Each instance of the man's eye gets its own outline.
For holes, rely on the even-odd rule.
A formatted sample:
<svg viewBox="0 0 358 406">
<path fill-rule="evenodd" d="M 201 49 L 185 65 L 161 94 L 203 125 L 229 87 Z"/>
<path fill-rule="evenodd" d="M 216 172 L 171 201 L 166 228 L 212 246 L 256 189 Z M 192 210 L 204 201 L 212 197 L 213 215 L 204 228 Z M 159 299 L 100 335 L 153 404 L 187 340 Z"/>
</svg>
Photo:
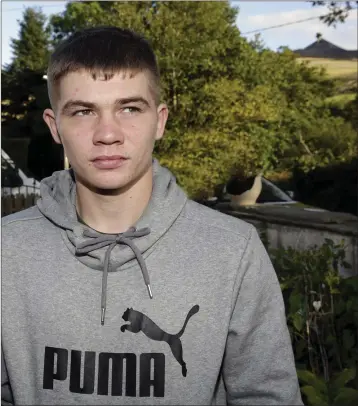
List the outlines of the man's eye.
<svg viewBox="0 0 358 406">
<path fill-rule="evenodd" d="M 79 110 L 74 112 L 73 115 L 76 116 L 83 116 L 90 115 L 92 112 L 92 110 L 86 109 L 84 110 Z"/>
<path fill-rule="evenodd" d="M 137 107 L 129 106 L 131 107 L 125 107 L 123 108 L 123 112 L 132 114 L 135 113 L 140 112 L 140 109 Z"/>
</svg>

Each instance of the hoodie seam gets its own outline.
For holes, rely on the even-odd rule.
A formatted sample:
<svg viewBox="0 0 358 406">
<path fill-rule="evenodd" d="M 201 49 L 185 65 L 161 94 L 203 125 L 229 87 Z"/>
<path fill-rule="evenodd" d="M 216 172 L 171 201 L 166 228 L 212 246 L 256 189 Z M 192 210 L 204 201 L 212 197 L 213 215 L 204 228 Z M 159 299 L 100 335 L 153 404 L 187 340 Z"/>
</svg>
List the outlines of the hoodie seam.
<svg viewBox="0 0 358 406">
<path fill-rule="evenodd" d="M 237 298 L 234 300 L 235 293 L 235 289 L 239 275 L 239 271 L 241 267 L 242 263 L 244 257 L 247 252 L 249 244 L 252 238 L 252 234 L 255 227 L 251 225 L 249 233 L 249 238 L 248 236 L 246 244 L 245 249 L 244 249 L 240 259 L 239 258 L 239 263 L 236 271 L 236 275 L 232 290 L 231 308 L 232 308 L 230 317 L 230 321 L 231 319 L 236 306 Z M 241 284 L 246 274 L 246 270 L 242 278 Z M 238 291 L 239 293 L 240 288 L 239 286 Z"/>
<path fill-rule="evenodd" d="M 11 221 L 7 223 L 2 225 L 2 228 L 4 228 L 12 224 L 19 222 L 35 220 L 38 220 L 43 218 L 43 216 L 38 216 L 40 217 L 27 218 L 21 219 L 17 219 L 11 220 Z"/>
<path fill-rule="evenodd" d="M 245 234 L 231 230 L 227 229 L 227 228 L 214 225 L 209 225 L 209 226 L 202 221 L 198 220 L 194 218 L 191 218 L 183 214 L 182 217 L 190 221 L 192 221 L 198 223 L 202 225 L 204 224 L 210 228 L 214 228 L 221 231 L 225 231 L 233 235 L 237 236 L 242 237 L 247 241 L 251 238 L 251 235 L 253 226 L 251 225 L 249 225 L 249 236 L 246 236 Z"/>
</svg>

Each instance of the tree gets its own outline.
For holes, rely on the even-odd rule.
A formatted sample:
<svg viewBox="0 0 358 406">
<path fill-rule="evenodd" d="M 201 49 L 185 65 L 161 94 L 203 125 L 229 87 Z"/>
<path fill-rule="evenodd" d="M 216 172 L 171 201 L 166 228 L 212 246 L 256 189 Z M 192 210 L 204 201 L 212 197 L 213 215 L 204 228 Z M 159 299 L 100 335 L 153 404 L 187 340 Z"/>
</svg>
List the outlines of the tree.
<svg viewBox="0 0 358 406">
<path fill-rule="evenodd" d="M 46 16 L 39 10 L 35 8 L 27 8 L 24 12 L 23 19 L 20 23 L 20 28 L 19 39 L 11 39 L 11 45 L 14 57 L 10 67 L 16 71 L 21 71 L 27 69 L 37 72 L 41 71 L 45 72 L 48 61 L 49 52 L 50 36 L 49 28 L 45 26 L 46 22 Z"/>
<path fill-rule="evenodd" d="M 333 26 L 335 27 L 337 23 L 343 23 L 347 18 L 350 12 L 354 7 L 354 3 L 358 6 L 358 1 L 354 2 L 355 1 L 347 1 L 343 2 L 331 1 L 328 5 L 329 12 L 327 15 L 320 17 L 321 21 L 322 21 L 329 26 Z M 320 6 L 327 5 L 328 1 L 310 1 L 313 6 Z"/>
<path fill-rule="evenodd" d="M 145 35 L 150 41 L 157 56 L 163 82 L 163 100 L 167 102 L 171 113 L 165 138 L 156 146 L 156 154 L 161 160 L 176 156 L 168 162 L 170 169 L 177 168 L 176 174 L 182 179 L 182 184 L 194 194 L 201 189 L 209 188 L 212 182 L 207 183 L 210 176 L 205 176 L 205 183 L 200 183 L 198 176 L 195 188 L 189 188 L 189 177 L 193 179 L 193 172 L 199 173 L 198 166 L 192 166 L 190 176 L 188 170 L 184 170 L 180 161 L 192 153 L 187 144 L 197 145 L 197 141 L 190 144 L 189 139 L 200 139 L 200 134 L 208 130 L 208 134 L 220 140 L 220 134 L 228 130 L 221 125 L 234 118 L 229 115 L 225 121 L 219 118 L 220 111 L 216 107 L 205 103 L 216 103 L 208 96 L 208 92 L 216 92 L 220 87 L 220 81 L 224 79 L 232 82 L 236 79 L 241 81 L 240 90 L 242 95 L 248 93 L 245 89 L 251 69 L 255 62 L 255 52 L 246 39 L 242 38 L 235 24 L 237 11 L 225 2 L 84 2 L 68 4 L 64 13 L 52 18 L 51 25 L 56 38 L 63 38 L 75 31 L 93 24 L 110 24 L 130 28 Z M 208 159 L 206 164 L 201 165 L 200 171 L 220 173 L 227 177 L 231 165 L 240 157 L 233 152 L 237 149 L 233 144 L 238 144 L 239 134 L 231 134 L 227 139 L 230 151 L 228 164 L 224 165 L 222 160 Z M 248 121 L 253 114 L 244 110 L 255 110 L 241 100 L 236 101 L 242 110 L 242 116 Z M 215 139 L 206 141 L 206 154 L 210 145 L 218 145 Z M 209 84 L 206 91 L 199 91 Z M 217 126 L 211 129 L 212 122 Z M 231 86 L 225 82 L 226 89 Z M 250 55 L 254 58 L 251 64 Z M 208 115 L 209 109 L 211 114 L 209 120 Z"/>
<path fill-rule="evenodd" d="M 330 112 L 323 102 L 325 98 L 333 94 L 333 83 L 322 69 L 314 68 L 302 63 L 297 63 L 295 54 L 285 47 L 277 53 L 267 49 L 259 37 L 253 42 L 248 42 L 240 33 L 240 29 L 236 25 L 237 9 L 224 2 L 69 2 L 64 12 L 51 18 L 50 27 L 54 43 L 82 28 L 103 25 L 112 25 L 129 28 L 145 35 L 151 43 L 157 56 L 163 84 L 162 100 L 169 105 L 170 114 L 165 137 L 156 145 L 155 154 L 161 162 L 170 168 L 178 178 L 179 182 L 192 198 L 210 196 L 215 186 L 228 180 L 233 171 L 254 174 L 260 171 L 286 171 L 296 164 L 311 168 L 323 163 L 327 156 L 333 161 L 342 159 L 351 154 L 352 135 L 349 127 L 341 120 L 330 117 Z M 320 149 L 320 129 L 324 127 L 324 143 L 332 151 L 327 154 Z M 30 89 L 26 97 L 33 97 L 40 102 L 39 94 Z M 30 123 L 29 109 L 27 109 L 22 123 Z M 339 137 L 340 148 L 331 147 Z"/>
<path fill-rule="evenodd" d="M 50 44 L 50 30 L 46 23 L 46 16 L 37 8 L 27 8 L 24 12 L 20 26 L 19 39 L 12 39 L 13 59 L 11 63 L 2 70 L 2 136 L 10 140 L 17 137 L 30 139 L 29 151 L 23 151 L 24 155 L 28 154 L 28 168 L 37 179 L 50 175 L 54 170 L 60 169 L 61 156 L 59 150 L 52 141 L 42 117 L 43 110 L 49 106 L 46 82 L 43 77 L 47 68 Z"/>
<path fill-rule="evenodd" d="M 296 155 L 308 154 L 308 142 L 313 145 L 308 131 L 318 131 L 308 124 L 329 113 L 322 110 L 322 100 L 333 93 L 333 82 L 326 77 L 324 71 L 296 62 L 295 54 L 284 48 L 279 54 L 266 49 L 259 37 L 251 43 L 241 36 L 236 24 L 238 9 L 231 7 L 228 2 L 77 2 L 67 4 L 65 12 L 52 18 L 51 25 L 56 39 L 62 39 L 76 30 L 90 26 L 108 24 L 130 28 L 143 34 L 149 39 L 157 55 L 163 83 L 163 100 L 167 102 L 171 111 L 165 137 L 157 145 L 155 151 L 157 157 L 175 173 L 180 183 L 192 197 L 210 194 L 216 184 L 225 182 L 240 162 L 241 170 L 248 174 L 270 169 L 287 169 L 297 161 Z M 319 164 L 320 156 L 312 146 L 310 167 Z"/>
<path fill-rule="evenodd" d="M 50 33 L 49 29 L 46 25 L 46 16 L 39 10 L 35 8 L 27 8 L 23 14 L 23 19 L 20 23 L 19 39 L 11 39 L 13 54 L 13 59 L 11 63 L 2 70 L 3 90 L 2 113 L 2 121 L 5 126 L 15 121 L 21 120 L 27 117 L 26 127 L 27 131 L 36 130 L 30 112 L 32 111 L 37 112 L 43 103 L 47 103 L 46 86 L 43 76 L 45 74 L 49 55 Z"/>
<path fill-rule="evenodd" d="M 22 150 L 23 160 L 28 162 L 28 168 L 34 177 L 40 180 L 44 177 L 49 176 L 55 171 L 63 168 L 62 159 L 62 150 L 52 140 L 47 127 L 42 118 L 42 113 L 49 105 L 46 82 L 43 78 L 43 72 L 36 72 L 28 70 L 15 72 L 16 74 L 3 71 L 2 74 L 2 137 L 8 139 L 8 145 L 13 138 L 26 138 L 30 140 L 28 151 Z"/>
</svg>

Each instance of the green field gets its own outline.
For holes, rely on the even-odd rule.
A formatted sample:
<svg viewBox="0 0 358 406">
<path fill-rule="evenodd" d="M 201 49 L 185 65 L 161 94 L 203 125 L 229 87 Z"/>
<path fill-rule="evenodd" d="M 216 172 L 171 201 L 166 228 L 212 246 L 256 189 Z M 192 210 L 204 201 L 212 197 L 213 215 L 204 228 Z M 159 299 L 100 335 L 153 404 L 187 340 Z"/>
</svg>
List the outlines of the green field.
<svg viewBox="0 0 358 406">
<path fill-rule="evenodd" d="M 308 62 L 312 66 L 321 66 L 325 67 L 329 76 L 338 78 L 347 77 L 357 80 L 358 64 L 358 60 L 339 60 L 335 59 L 315 58 L 298 58 L 299 61 L 304 61 Z"/>
<path fill-rule="evenodd" d="M 356 95 L 356 93 L 352 93 L 354 92 L 350 93 L 346 93 L 340 94 L 327 98 L 326 101 L 335 104 L 345 104 L 355 99 Z"/>
<path fill-rule="evenodd" d="M 358 80 L 358 59 L 345 60 L 322 58 L 298 58 L 298 61 L 304 61 L 309 62 L 309 65 L 318 67 L 321 66 L 325 68 L 329 76 L 337 81 L 338 94 L 329 99 L 330 102 L 336 101 L 340 103 L 348 102 L 352 100 L 357 92 Z"/>
</svg>

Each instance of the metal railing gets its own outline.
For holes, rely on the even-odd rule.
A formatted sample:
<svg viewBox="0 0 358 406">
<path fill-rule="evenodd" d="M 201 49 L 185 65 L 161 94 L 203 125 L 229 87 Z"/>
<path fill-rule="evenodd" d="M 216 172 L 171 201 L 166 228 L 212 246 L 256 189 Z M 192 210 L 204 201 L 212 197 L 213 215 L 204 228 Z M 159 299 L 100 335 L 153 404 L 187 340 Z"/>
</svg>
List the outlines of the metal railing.
<svg viewBox="0 0 358 406">
<path fill-rule="evenodd" d="M 35 205 L 37 200 L 40 196 L 40 191 L 38 187 L 32 186 L 21 186 L 17 187 L 1 187 L 1 217 L 26 209 Z"/>
</svg>

